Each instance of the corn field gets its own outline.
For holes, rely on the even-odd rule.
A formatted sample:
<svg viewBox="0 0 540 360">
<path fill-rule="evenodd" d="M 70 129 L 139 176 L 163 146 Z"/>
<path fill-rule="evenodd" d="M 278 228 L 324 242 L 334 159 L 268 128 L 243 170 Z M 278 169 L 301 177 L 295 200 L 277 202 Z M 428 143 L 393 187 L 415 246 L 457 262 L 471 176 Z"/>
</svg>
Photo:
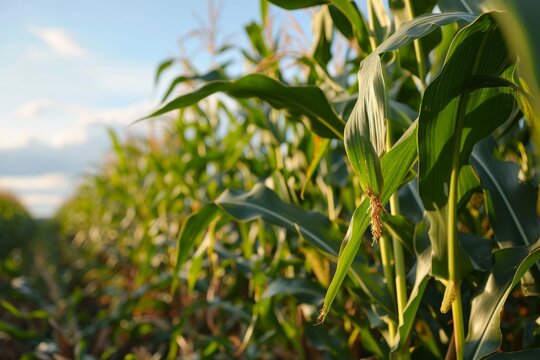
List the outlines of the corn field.
<svg viewBox="0 0 540 360">
<path fill-rule="evenodd" d="M 540 359 L 540 202 L 537 185 L 540 166 L 540 34 L 536 23 L 540 7 L 535 1 L 411 0 L 367 1 L 365 12 L 358 1 L 340 0 L 260 0 L 260 20 L 245 25 L 249 48 L 226 43 L 211 44 L 215 65 L 204 70 L 183 56 L 166 59 L 156 67 L 156 84 L 162 84 L 165 73 L 177 76 L 167 87 L 159 107 L 132 126 L 150 126 L 158 120 L 167 124 L 162 132 L 120 140 L 119 134 L 110 131 L 112 153 L 49 221 L 33 221 L 21 205 L 8 195 L 0 194 L 0 359 Z M 303 34 L 292 18 L 278 30 L 270 14 L 305 11 L 312 17 L 311 34 Z M 231 53 L 242 54 L 242 65 L 226 60 Z"/>
</svg>

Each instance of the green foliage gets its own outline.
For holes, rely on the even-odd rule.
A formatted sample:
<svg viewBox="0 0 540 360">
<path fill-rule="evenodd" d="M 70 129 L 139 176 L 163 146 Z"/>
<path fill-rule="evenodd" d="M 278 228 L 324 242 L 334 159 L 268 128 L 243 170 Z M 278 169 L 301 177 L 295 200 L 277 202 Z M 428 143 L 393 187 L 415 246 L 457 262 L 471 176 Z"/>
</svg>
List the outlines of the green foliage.
<svg viewBox="0 0 540 360">
<path fill-rule="evenodd" d="M 5 258 L 16 248 L 23 248 L 31 239 L 34 233 L 34 221 L 22 204 L 11 194 L 4 192 L 0 192 L 0 261 Z"/>
<path fill-rule="evenodd" d="M 44 283 L 28 281 L 27 288 L 3 282 L 11 297 L 29 305 L 20 310 L 12 300 L 0 302 L 10 318 L 0 324 L 0 332 L 30 350 L 37 341 L 57 346 L 48 353 L 67 357 L 136 358 L 295 358 L 442 358 L 473 359 L 535 356 L 540 346 L 538 272 L 539 241 L 538 180 L 537 135 L 533 126 L 536 80 L 530 66 L 523 71 L 519 62 L 535 56 L 526 45 L 539 42 L 526 20 L 520 29 L 529 35 L 515 54 L 504 38 L 508 14 L 487 11 L 478 1 L 390 1 L 388 10 L 381 2 L 368 1 L 365 15 L 354 1 L 261 1 L 262 21 L 245 26 L 250 49 L 224 45 L 219 52 L 239 51 L 251 66 L 247 73 L 232 77 L 229 62 L 219 63 L 209 70 L 191 65 L 168 85 L 161 105 L 143 120 L 153 127 L 155 117 L 167 117 L 167 125 L 158 135 L 123 140 L 111 132 L 114 155 L 94 174 L 88 176 L 74 197 L 58 212 L 64 250 L 46 257 L 56 271 L 42 273 Z M 289 10 L 314 9 L 312 45 L 301 50 L 288 42 L 292 34 L 271 32 L 273 5 Z M 187 61 L 171 58 L 157 66 L 156 84 L 164 72 Z M 511 21 L 525 17 L 521 8 L 514 7 Z M 13 321 L 35 321 L 28 331 Z M 46 298 L 37 296 L 43 288 L 55 290 Z M 370 225 L 378 243 L 365 233 Z M 49 318 L 51 327 L 38 324 Z M 432 13 L 437 4 L 443 13 Z"/>
</svg>

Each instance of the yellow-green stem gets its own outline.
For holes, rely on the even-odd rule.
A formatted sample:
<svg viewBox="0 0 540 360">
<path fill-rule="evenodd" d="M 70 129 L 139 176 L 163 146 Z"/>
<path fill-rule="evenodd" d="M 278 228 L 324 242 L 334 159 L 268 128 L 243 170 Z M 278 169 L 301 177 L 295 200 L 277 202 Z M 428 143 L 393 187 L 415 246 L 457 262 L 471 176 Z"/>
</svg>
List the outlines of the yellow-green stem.
<svg viewBox="0 0 540 360">
<path fill-rule="evenodd" d="M 461 297 L 461 289 L 460 283 L 456 285 L 456 298 L 452 305 L 452 312 L 454 328 L 455 337 L 456 359 L 461 360 L 464 358 L 464 340 L 465 336 L 464 331 L 463 317 L 463 313 Z"/>
<path fill-rule="evenodd" d="M 418 66 L 419 77 L 425 90 L 426 84 L 426 66 L 423 54 L 422 43 L 421 45 L 420 39 L 416 39 L 413 43 Z M 405 1 L 405 6 L 410 21 L 414 18 L 413 8 L 412 10 L 411 0 Z"/>
<path fill-rule="evenodd" d="M 381 259 L 383 267 L 383 271 L 387 286 L 392 299 L 396 298 L 395 297 L 395 288 L 392 265 L 392 251 L 390 242 L 387 235 L 383 235 L 379 240 L 380 249 L 381 253 Z M 389 339 L 389 345 L 393 347 L 393 342 L 395 338 L 397 327 L 396 323 L 390 318 L 388 323 Z"/>
<path fill-rule="evenodd" d="M 394 257 L 395 271 L 395 279 L 396 295 L 399 324 L 401 326 L 404 322 L 404 312 L 407 302 L 406 276 L 404 254 L 402 245 L 396 237 L 392 237 L 392 241 Z M 392 215 L 399 215 L 399 199 L 397 193 L 396 193 L 391 196 L 389 201 L 390 205 L 390 211 Z M 388 151 L 392 148 L 393 142 L 392 137 L 393 125 L 391 121 L 387 121 L 387 127 L 386 146 Z M 407 348 L 402 354 L 402 358 L 408 358 L 409 353 Z"/>
<path fill-rule="evenodd" d="M 455 299 L 452 303 L 452 311 L 456 353 L 457 360 L 463 360 L 464 333 L 463 316 L 461 300 L 460 282 L 458 278 L 459 262 L 458 255 L 459 249 L 457 219 L 458 184 L 460 165 L 460 153 L 461 135 L 463 128 L 469 94 L 466 91 L 461 98 L 457 115 L 456 124 L 454 146 L 448 203 L 448 237 L 447 241 L 449 285 L 455 284 Z"/>
<path fill-rule="evenodd" d="M 369 18 L 368 16 L 368 22 L 369 28 L 372 33 L 370 35 L 369 39 L 371 47 L 371 51 L 373 52 L 377 47 L 378 46 L 377 41 L 375 37 L 374 30 L 375 26 L 374 21 L 374 11 L 372 7 L 371 1 L 368 0 L 367 2 Z"/>
<path fill-rule="evenodd" d="M 403 315 L 405 307 L 407 303 L 406 278 L 404 254 L 402 245 L 397 238 L 393 237 L 392 239 L 394 255 L 396 284 L 397 305 L 399 320 L 399 325 L 403 324 Z M 390 200 L 391 215 L 397 215 L 399 212 L 399 204 L 397 194 L 393 194 Z"/>
</svg>

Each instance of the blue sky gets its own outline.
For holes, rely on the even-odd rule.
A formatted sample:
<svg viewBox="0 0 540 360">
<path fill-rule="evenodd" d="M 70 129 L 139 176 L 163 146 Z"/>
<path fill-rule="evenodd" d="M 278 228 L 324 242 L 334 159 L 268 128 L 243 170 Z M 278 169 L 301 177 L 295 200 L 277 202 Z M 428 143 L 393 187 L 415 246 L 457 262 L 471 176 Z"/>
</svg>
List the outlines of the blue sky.
<svg viewBox="0 0 540 360">
<path fill-rule="evenodd" d="M 208 2 L 180 0 L 154 1 L 77 1 L 57 0 L 45 1 L 29 0 L 25 1 L 1 0 L 0 5 L 0 132 L 0 188 L 6 188 L 16 193 L 36 216 L 48 216 L 71 193 L 83 173 L 97 168 L 109 145 L 106 128 L 111 127 L 125 134 L 127 125 L 156 106 L 160 91 L 153 86 L 153 76 L 158 63 L 168 57 L 179 55 L 179 39 L 182 39 L 184 53 L 195 58 L 203 71 L 210 60 L 208 56 L 195 40 L 187 38 L 186 34 L 208 20 Z M 246 24 L 259 18 L 259 0 L 227 0 L 214 2 L 220 6 L 220 35 L 231 34 L 235 44 L 247 44 L 243 29 Z M 131 131 L 143 131 L 149 125 L 141 124 L 130 127 Z"/>
</svg>

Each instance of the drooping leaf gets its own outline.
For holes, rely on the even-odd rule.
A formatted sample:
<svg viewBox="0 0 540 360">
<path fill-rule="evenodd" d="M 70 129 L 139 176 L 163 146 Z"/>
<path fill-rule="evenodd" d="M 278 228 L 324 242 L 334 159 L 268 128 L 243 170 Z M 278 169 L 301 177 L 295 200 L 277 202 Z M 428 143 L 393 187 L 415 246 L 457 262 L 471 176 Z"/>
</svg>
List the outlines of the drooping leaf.
<svg viewBox="0 0 540 360">
<path fill-rule="evenodd" d="M 161 76 L 163 72 L 173 65 L 175 59 L 171 58 L 166 60 L 165 60 L 158 65 L 158 68 L 156 72 L 154 81 L 154 85 L 157 85 Z"/>
<path fill-rule="evenodd" d="M 209 82 L 219 80 L 226 80 L 226 76 L 224 72 L 224 69 L 227 64 L 226 64 L 221 67 L 210 71 L 206 73 L 201 75 L 185 76 L 179 76 L 174 79 L 170 84 L 168 88 L 163 96 L 161 101 L 163 102 L 167 100 L 177 86 L 187 81 L 197 80 L 201 80 Z"/>
<path fill-rule="evenodd" d="M 493 268 L 484 286 L 480 288 L 478 294 L 472 301 L 471 313 L 469 321 L 469 328 L 465 344 L 465 359 L 479 359 L 497 350 L 502 340 L 500 328 L 500 314 L 504 304 L 511 291 L 530 267 L 540 260 L 540 239 L 534 245 L 523 247 L 516 247 L 501 249 L 494 252 L 494 263 Z"/>
<path fill-rule="evenodd" d="M 210 82 L 193 92 L 176 98 L 141 120 L 161 115 L 171 111 L 187 107 L 195 104 L 205 98 L 217 92 L 224 92 L 233 97 L 242 98 L 251 98 L 255 97 L 268 102 L 272 106 L 277 109 L 287 109 L 293 114 L 305 115 L 308 119 L 313 131 L 319 136 L 327 138 L 342 138 L 345 121 L 338 116 L 330 105 L 324 94 L 317 86 L 288 86 L 263 75 L 257 74 L 252 74 L 233 81 L 216 81 Z"/>
<path fill-rule="evenodd" d="M 311 52 L 314 59 L 318 61 L 322 65 L 326 65 L 330 60 L 332 56 L 331 48 L 333 31 L 332 24 L 332 19 L 330 15 L 328 7 L 325 6 L 320 8 L 313 18 L 312 23 L 313 43 Z"/>
<path fill-rule="evenodd" d="M 283 295 L 293 295 L 303 301 L 315 305 L 319 305 L 324 296 L 324 290 L 317 284 L 311 282 L 306 279 L 298 278 L 294 279 L 282 278 L 278 278 L 269 284 L 262 296 L 262 300 L 268 299 L 272 297 Z"/>
<path fill-rule="evenodd" d="M 243 193 L 227 190 L 214 202 L 231 216 L 240 221 L 250 221 L 261 218 L 266 222 L 283 227 L 289 230 L 299 233 L 303 239 L 321 251 L 330 259 L 335 261 L 338 255 L 339 242 L 342 236 L 326 216 L 313 211 L 307 211 L 284 202 L 271 190 L 259 183 L 249 192 Z M 351 276 L 371 299 L 387 310 L 391 308 L 391 300 L 387 298 L 377 277 L 371 273 L 367 263 L 361 262 L 356 264 L 351 271 Z M 416 149 L 411 143 L 412 139 L 403 147 L 405 154 Z"/>
<path fill-rule="evenodd" d="M 344 14 L 340 11 L 333 5 L 328 5 L 330 15 L 332 19 L 333 23 L 343 36 L 350 40 L 354 37 L 352 26 Z"/>
<path fill-rule="evenodd" d="M 269 55 L 269 50 L 266 44 L 261 26 L 254 22 L 253 22 L 244 27 L 247 34 L 254 49 L 258 52 L 261 57 L 265 57 Z"/>
<path fill-rule="evenodd" d="M 215 200 L 216 204 L 238 220 L 245 221 L 249 221 L 261 218 L 270 223 L 284 227 L 292 231 L 299 229 L 305 239 L 310 243 L 330 255 L 337 255 L 340 235 L 338 231 L 327 218 L 318 212 L 306 211 L 295 206 L 287 204 L 280 200 L 275 193 L 261 184 L 257 184 L 251 191 L 244 193 L 228 190 L 226 191 Z"/>
<path fill-rule="evenodd" d="M 328 0 L 269 0 L 269 2 L 275 5 L 288 10 L 295 10 L 300 9 L 322 5 L 328 3 Z"/>
</svg>

